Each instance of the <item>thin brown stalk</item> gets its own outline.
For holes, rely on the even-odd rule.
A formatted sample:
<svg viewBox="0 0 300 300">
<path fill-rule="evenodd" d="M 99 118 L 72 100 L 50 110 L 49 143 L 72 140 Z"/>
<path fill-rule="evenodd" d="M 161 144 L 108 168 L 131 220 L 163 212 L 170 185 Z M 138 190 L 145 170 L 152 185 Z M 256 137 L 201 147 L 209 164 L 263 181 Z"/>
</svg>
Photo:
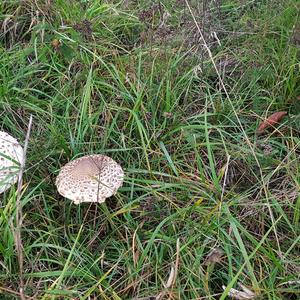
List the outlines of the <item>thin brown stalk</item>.
<svg viewBox="0 0 300 300">
<path fill-rule="evenodd" d="M 5 295 L 9 294 L 13 295 L 17 297 L 21 297 L 20 293 L 9 288 L 5 287 L 2 287 L 1 285 L 0 290 L 0 294 L 3 293 Z M 31 297 L 27 297 L 24 299 L 29 300 L 35 300 L 35 298 Z"/>
<path fill-rule="evenodd" d="M 29 140 L 32 124 L 32 115 L 30 115 L 24 146 L 24 150 L 23 159 L 21 163 L 20 170 L 18 178 L 17 192 L 16 199 L 16 225 L 14 238 L 15 238 L 16 249 L 18 258 L 19 270 L 19 276 L 20 280 L 19 293 L 21 300 L 26 300 L 24 289 L 24 270 L 23 263 L 24 265 L 23 248 L 21 233 L 22 224 L 23 216 L 22 211 L 21 198 L 23 182 L 23 177 L 26 159 L 26 156 Z"/>
</svg>

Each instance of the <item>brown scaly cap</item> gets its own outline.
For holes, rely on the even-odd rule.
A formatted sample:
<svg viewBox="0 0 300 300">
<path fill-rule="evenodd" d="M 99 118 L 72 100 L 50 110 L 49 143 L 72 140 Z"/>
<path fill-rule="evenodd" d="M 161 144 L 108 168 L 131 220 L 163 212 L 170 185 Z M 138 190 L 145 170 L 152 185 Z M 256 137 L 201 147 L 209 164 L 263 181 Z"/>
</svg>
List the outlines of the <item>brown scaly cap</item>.
<svg viewBox="0 0 300 300">
<path fill-rule="evenodd" d="M 0 193 L 2 193 L 11 187 L 17 180 L 24 154 L 23 149 L 16 139 L 5 132 L 0 131 Z"/>
<path fill-rule="evenodd" d="M 83 202 L 97 202 L 101 203 L 105 201 L 105 199 L 115 194 L 122 185 L 124 176 L 124 173 L 120 165 L 115 162 L 112 158 L 104 155 L 87 155 L 89 156 L 84 156 L 68 163 L 62 167 L 56 180 L 56 185 L 59 193 L 63 196 L 71 200 L 76 204 Z"/>
</svg>

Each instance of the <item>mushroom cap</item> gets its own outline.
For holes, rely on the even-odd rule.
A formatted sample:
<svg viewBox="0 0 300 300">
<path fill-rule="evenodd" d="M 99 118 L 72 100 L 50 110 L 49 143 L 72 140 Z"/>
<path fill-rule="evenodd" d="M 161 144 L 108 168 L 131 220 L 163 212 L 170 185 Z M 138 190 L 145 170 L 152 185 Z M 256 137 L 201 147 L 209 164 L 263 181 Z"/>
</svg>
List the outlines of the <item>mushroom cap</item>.
<svg viewBox="0 0 300 300">
<path fill-rule="evenodd" d="M 76 204 L 83 202 L 97 202 L 101 203 L 105 201 L 105 199 L 115 194 L 122 185 L 124 176 L 124 173 L 120 165 L 111 158 L 104 155 L 87 155 L 69 162 L 64 166 L 61 169 L 56 179 L 56 187 L 61 195 L 71 200 Z"/>
<path fill-rule="evenodd" d="M 24 154 L 22 146 L 18 142 L 18 141 L 7 133 L 0 130 L 0 193 L 2 193 L 12 186 L 17 180 Z"/>
</svg>

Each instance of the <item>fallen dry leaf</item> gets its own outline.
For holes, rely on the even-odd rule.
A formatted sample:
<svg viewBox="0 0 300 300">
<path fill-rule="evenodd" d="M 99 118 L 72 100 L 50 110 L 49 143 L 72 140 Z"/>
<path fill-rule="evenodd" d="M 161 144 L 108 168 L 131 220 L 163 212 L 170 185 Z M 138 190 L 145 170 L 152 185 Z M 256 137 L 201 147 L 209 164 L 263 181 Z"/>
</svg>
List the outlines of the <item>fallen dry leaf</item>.
<svg viewBox="0 0 300 300">
<path fill-rule="evenodd" d="M 276 125 L 287 113 L 287 111 L 281 111 L 274 113 L 265 120 L 260 124 L 257 130 L 258 133 L 262 133 L 264 132 L 266 128 Z"/>
<path fill-rule="evenodd" d="M 51 44 L 54 49 L 57 50 L 60 45 L 60 41 L 57 39 L 53 39 L 55 40 L 52 40 Z"/>
<path fill-rule="evenodd" d="M 224 253 L 222 249 L 218 248 L 216 248 L 212 250 L 207 256 L 204 262 L 204 265 L 209 265 L 213 263 L 217 263 L 221 262 L 221 260 L 223 253 Z"/>
</svg>

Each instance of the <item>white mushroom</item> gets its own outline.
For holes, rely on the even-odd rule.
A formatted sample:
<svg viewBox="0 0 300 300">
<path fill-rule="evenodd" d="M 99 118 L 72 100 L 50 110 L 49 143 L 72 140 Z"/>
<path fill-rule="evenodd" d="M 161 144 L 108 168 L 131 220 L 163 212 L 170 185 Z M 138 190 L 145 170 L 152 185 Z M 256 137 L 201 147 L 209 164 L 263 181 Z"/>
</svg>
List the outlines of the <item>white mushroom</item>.
<svg viewBox="0 0 300 300">
<path fill-rule="evenodd" d="M 76 204 L 83 202 L 97 202 L 101 203 L 105 201 L 105 199 L 115 194 L 123 182 L 124 173 L 120 165 L 111 158 L 104 155 L 87 155 L 89 156 L 84 156 L 68 163 L 62 167 L 56 179 L 56 187 L 61 195 L 71 200 Z"/>
<path fill-rule="evenodd" d="M 24 153 L 23 149 L 16 139 L 11 136 L 6 132 L 0 131 L 0 193 L 2 193 L 8 189 L 12 185 L 17 181 L 20 168 L 23 158 Z"/>
</svg>

